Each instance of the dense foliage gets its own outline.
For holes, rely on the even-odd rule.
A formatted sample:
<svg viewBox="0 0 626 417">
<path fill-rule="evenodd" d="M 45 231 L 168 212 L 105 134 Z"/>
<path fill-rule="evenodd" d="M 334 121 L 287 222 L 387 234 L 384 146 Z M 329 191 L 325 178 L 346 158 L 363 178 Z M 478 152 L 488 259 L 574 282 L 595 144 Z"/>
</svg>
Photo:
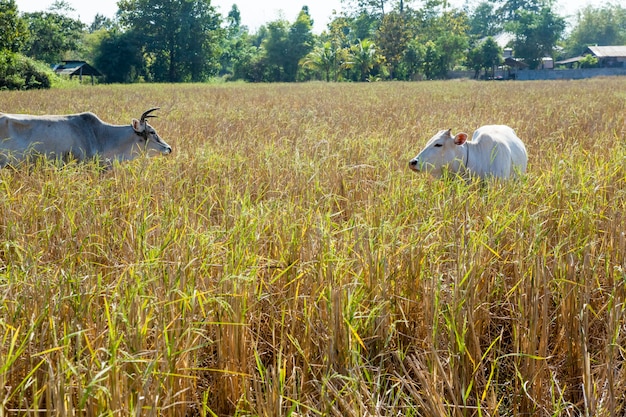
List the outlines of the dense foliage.
<svg viewBox="0 0 626 417">
<path fill-rule="evenodd" d="M 34 59 L 51 64 L 59 62 L 65 58 L 67 52 L 72 51 L 77 51 L 82 40 L 85 25 L 78 20 L 63 15 L 64 9 L 59 10 L 52 10 L 48 12 L 42 12 L 28 13 L 23 16 L 27 24 L 30 36 L 25 48 L 24 53 Z"/>
<path fill-rule="evenodd" d="M 219 60 L 219 42 L 222 37 L 221 19 L 208 0 L 177 0 L 173 1 L 151 0 L 121 0 L 119 4 L 121 15 L 121 25 L 133 33 L 139 47 L 145 57 L 147 70 L 154 81 L 165 82 L 203 81 L 217 72 Z"/>
<path fill-rule="evenodd" d="M 13 90 L 24 90 L 50 88 L 52 84 L 52 79 L 54 75 L 50 69 L 43 64 L 21 54 L 4 50 L 0 50 L 0 90 L 6 89 Z"/>
<path fill-rule="evenodd" d="M 17 52 L 23 48 L 23 46 L 28 39 L 28 34 L 26 25 L 23 19 L 19 18 L 17 6 L 14 0 L 0 0 L 0 51 Z"/>
<path fill-rule="evenodd" d="M 256 82 L 286 82 L 310 80 L 341 81 L 445 79 L 451 70 L 471 70 L 478 77 L 489 72 L 502 61 L 504 47 L 512 48 L 515 58 L 524 61 L 531 69 L 539 67 L 544 57 L 566 58 L 584 53 L 587 46 L 593 44 L 621 44 L 626 42 L 626 9 L 619 5 L 608 4 L 599 8 L 588 6 L 581 10 L 572 22 L 572 30 L 568 32 L 565 18 L 554 13 L 554 2 L 539 0 L 485 0 L 459 8 L 452 7 L 444 0 L 415 1 L 411 0 L 342 0 L 343 11 L 335 15 L 322 33 L 314 33 L 312 18 L 306 5 L 291 22 L 284 18 L 271 21 L 252 32 L 241 24 L 241 12 L 235 3 L 226 16 L 221 16 L 208 0 L 123 0 L 118 3 L 119 10 L 115 20 L 97 16 L 89 26 L 70 17 L 71 7 L 62 0 L 58 0 L 46 11 L 19 15 L 14 0 L 0 0 L 0 50 L 19 52 L 50 65 L 65 59 L 83 59 L 94 63 L 104 75 L 104 82 L 196 82 L 218 77 Z M 496 37 L 504 32 L 507 37 Z"/>
</svg>

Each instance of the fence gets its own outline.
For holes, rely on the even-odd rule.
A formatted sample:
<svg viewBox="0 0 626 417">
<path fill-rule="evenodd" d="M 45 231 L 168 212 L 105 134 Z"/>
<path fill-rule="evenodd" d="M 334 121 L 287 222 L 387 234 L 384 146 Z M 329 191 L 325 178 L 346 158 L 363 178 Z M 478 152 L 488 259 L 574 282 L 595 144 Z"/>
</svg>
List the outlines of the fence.
<svg viewBox="0 0 626 417">
<path fill-rule="evenodd" d="M 597 77 L 602 76 L 626 76 L 626 68 L 588 68 L 584 69 L 554 69 L 532 70 L 522 70 L 512 71 L 511 74 L 514 74 L 516 80 L 557 80 L 580 79 Z M 465 78 L 474 78 L 475 71 L 449 71 L 448 78 L 454 79 Z M 496 79 L 509 79 L 509 71 L 496 70 L 495 75 Z"/>
<path fill-rule="evenodd" d="M 626 68 L 586 68 L 584 69 L 565 69 L 561 70 L 557 69 L 529 70 L 522 70 L 516 71 L 516 80 L 558 80 L 581 79 L 603 76 L 626 76 Z"/>
</svg>

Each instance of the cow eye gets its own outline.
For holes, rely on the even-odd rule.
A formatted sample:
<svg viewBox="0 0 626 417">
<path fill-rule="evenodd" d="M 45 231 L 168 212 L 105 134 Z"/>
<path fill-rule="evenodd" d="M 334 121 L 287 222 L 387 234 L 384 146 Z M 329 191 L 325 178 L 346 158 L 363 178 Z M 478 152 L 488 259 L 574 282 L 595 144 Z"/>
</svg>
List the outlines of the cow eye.
<svg viewBox="0 0 626 417">
<path fill-rule="evenodd" d="M 444 146 L 440 143 L 438 143 L 433 146 L 435 147 L 440 147 Z"/>
</svg>

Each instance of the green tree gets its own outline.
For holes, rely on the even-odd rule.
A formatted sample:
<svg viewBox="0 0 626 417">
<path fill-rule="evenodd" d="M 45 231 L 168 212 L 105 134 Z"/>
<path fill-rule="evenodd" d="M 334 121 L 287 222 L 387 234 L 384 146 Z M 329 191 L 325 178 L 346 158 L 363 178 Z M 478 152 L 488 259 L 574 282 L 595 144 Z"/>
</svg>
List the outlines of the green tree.
<svg viewBox="0 0 626 417">
<path fill-rule="evenodd" d="M 89 32 L 95 32 L 102 29 L 107 30 L 111 30 L 117 27 L 117 22 L 113 19 L 112 19 L 100 14 L 96 14 L 93 21 L 89 27 Z"/>
<path fill-rule="evenodd" d="M 182 46 L 181 63 L 184 81 L 205 81 L 219 72 L 220 65 L 221 45 L 224 33 L 221 27 L 221 17 L 210 5 L 210 0 L 196 0 L 194 1 L 184 1 L 182 11 L 184 17 L 181 21 L 181 32 L 179 38 Z"/>
<path fill-rule="evenodd" d="M 304 59 L 302 63 L 303 67 L 317 72 L 322 75 L 324 80 L 330 82 L 332 74 L 336 72 L 338 60 L 337 61 L 338 51 L 333 46 L 330 41 L 326 41 L 312 50 Z"/>
<path fill-rule="evenodd" d="M 241 15 L 239 9 L 236 4 L 233 4 L 226 18 L 225 36 L 222 41 L 220 61 L 221 68 L 220 75 L 227 75 L 234 76 L 235 71 L 235 67 L 239 62 L 243 60 L 245 55 L 247 55 L 252 47 L 246 27 L 241 25 Z"/>
<path fill-rule="evenodd" d="M 588 6 L 578 11 L 576 21 L 570 34 L 565 42 L 565 50 L 564 52 L 566 56 L 575 56 L 583 54 L 589 45 L 622 45 L 626 44 L 626 10 L 623 6 L 609 4 L 599 8 Z"/>
<path fill-rule="evenodd" d="M 422 66 L 422 72 L 427 79 L 442 79 L 446 77 L 448 69 L 445 63 L 445 61 L 437 45 L 432 40 L 428 40 L 425 45 L 424 58 Z"/>
<path fill-rule="evenodd" d="M 299 66 L 300 60 L 306 56 L 313 48 L 315 39 L 312 31 L 313 21 L 309 13 L 308 7 L 304 6 L 298 15 L 295 22 L 291 26 L 289 30 L 287 54 L 287 59 L 284 66 L 286 81 L 295 81 Z"/>
<path fill-rule="evenodd" d="M 312 32 L 312 21 L 308 12 L 306 5 L 300 12 L 295 22 L 292 24 L 282 19 L 271 22 L 267 25 L 267 33 L 261 45 L 264 52 L 263 59 L 256 64 L 263 64 L 265 68 L 267 77 L 267 81 L 278 81 L 289 82 L 296 81 L 298 69 L 301 61 L 313 48 L 315 38 Z"/>
<path fill-rule="evenodd" d="M 267 36 L 263 41 L 262 46 L 264 53 L 263 60 L 256 65 L 264 64 L 267 69 L 267 81 L 288 81 L 284 69 L 288 56 L 287 51 L 289 44 L 289 23 L 285 20 L 280 19 L 267 24 Z"/>
<path fill-rule="evenodd" d="M 506 22 L 515 21 L 522 12 L 538 13 L 543 8 L 550 4 L 550 1 L 540 0 L 500 0 L 495 2 L 500 4 L 496 14 Z"/>
<path fill-rule="evenodd" d="M 518 19 L 509 25 L 515 35 L 513 43 L 513 48 L 517 57 L 524 59 L 531 69 L 537 68 L 541 62 L 541 58 L 553 55 L 555 48 L 565 29 L 565 22 L 564 18 L 557 16 L 550 7 L 543 7 L 539 12 L 525 11 L 518 12 Z"/>
<path fill-rule="evenodd" d="M 226 25 L 225 29 L 226 35 L 223 40 L 222 52 L 220 60 L 221 64 L 220 74 L 227 76 L 231 79 L 240 79 L 257 82 L 263 81 L 267 81 L 267 63 L 263 58 L 262 50 L 260 47 L 267 35 L 267 28 L 261 25 L 256 34 L 251 35 L 246 26 L 241 25 L 241 14 L 239 9 L 236 4 L 233 4 L 225 20 Z"/>
<path fill-rule="evenodd" d="M 373 16 L 377 19 L 382 19 L 386 13 L 394 10 L 403 13 L 408 5 L 413 2 L 410 0 L 342 0 L 345 9 L 355 11 L 357 15 L 364 13 Z"/>
<path fill-rule="evenodd" d="M 402 62 L 404 71 L 407 79 L 415 79 L 421 72 L 426 52 L 426 46 L 417 38 L 413 38 L 407 45 Z"/>
<path fill-rule="evenodd" d="M 428 21 L 424 33 L 424 38 L 432 41 L 437 49 L 437 62 L 433 62 L 436 78 L 445 78 L 445 74 L 464 59 L 467 50 L 469 46 L 469 37 L 467 33 L 469 28 L 467 15 L 457 10 L 450 10 L 442 12 L 440 15 L 431 17 Z"/>
<path fill-rule="evenodd" d="M 128 31 L 124 32 L 117 29 L 102 32 L 103 36 L 97 49 L 94 58 L 94 64 L 105 77 L 105 81 L 111 83 L 128 83 L 135 82 L 141 79 L 149 79 L 146 70 L 146 63 L 143 56 L 140 37 L 134 31 Z"/>
<path fill-rule="evenodd" d="M 236 4 L 233 4 L 228 14 L 226 19 L 228 27 L 229 32 L 233 32 L 238 33 L 242 30 L 241 21 L 241 14 L 239 8 Z"/>
<path fill-rule="evenodd" d="M 19 16 L 17 6 L 14 0 L 0 0 L 0 50 L 15 52 L 21 50 L 27 39 L 27 28 L 23 19 Z"/>
<path fill-rule="evenodd" d="M 411 34 L 408 27 L 404 14 L 397 12 L 390 12 L 383 17 L 380 27 L 376 34 L 375 41 L 379 48 L 381 53 L 385 58 L 389 71 L 390 77 L 395 78 L 397 70 L 406 50 L 407 45 L 411 38 Z"/>
<path fill-rule="evenodd" d="M 478 78 L 480 71 L 484 69 L 487 73 L 491 69 L 493 77 L 493 69 L 502 62 L 502 50 L 494 40 L 492 37 L 488 37 L 486 40 L 468 52 L 468 66 L 476 71 L 475 78 Z"/>
<path fill-rule="evenodd" d="M 372 37 L 375 33 L 380 23 L 380 19 L 373 15 L 363 12 L 350 19 L 350 37 L 353 42 L 359 39 L 364 39 Z"/>
<path fill-rule="evenodd" d="M 357 44 L 352 46 L 350 50 L 349 67 L 356 69 L 359 81 L 367 81 L 373 68 L 380 63 L 382 59 L 378 53 L 375 43 L 369 39 L 359 40 Z"/>
<path fill-rule="evenodd" d="M 382 18 L 385 14 L 385 7 L 390 0 L 340 0 L 344 6 L 344 10 L 349 10 L 353 11 L 354 15 L 363 15 L 363 14 L 374 17 L 376 19 Z"/>
<path fill-rule="evenodd" d="M 200 81 L 216 73 L 219 68 L 219 47 L 223 33 L 220 27 L 220 17 L 208 0 L 120 0 L 118 4 L 121 22 L 140 36 L 149 63 L 148 68 L 155 81 L 177 82 L 184 81 Z"/>
<path fill-rule="evenodd" d="M 79 50 L 85 29 L 85 25 L 80 21 L 67 16 L 64 14 L 73 11 L 66 3 L 60 2 L 55 2 L 49 11 L 43 12 L 27 13 L 24 16 L 30 35 L 29 40 L 25 46 L 25 51 L 26 55 L 35 59 L 51 64 L 57 63 L 67 57 L 70 52 Z"/>
<path fill-rule="evenodd" d="M 94 64 L 96 59 L 101 53 L 100 48 L 103 43 L 110 41 L 110 37 L 120 33 L 121 29 L 119 23 L 116 19 L 111 19 L 99 14 L 97 14 L 92 22 L 89 26 L 88 31 L 83 35 L 81 51 L 80 50 L 81 59 Z"/>
<path fill-rule="evenodd" d="M 502 29 L 501 19 L 496 12 L 493 3 L 488 1 L 483 1 L 476 6 L 476 8 L 469 14 L 469 34 L 479 37 L 494 36 Z"/>
</svg>

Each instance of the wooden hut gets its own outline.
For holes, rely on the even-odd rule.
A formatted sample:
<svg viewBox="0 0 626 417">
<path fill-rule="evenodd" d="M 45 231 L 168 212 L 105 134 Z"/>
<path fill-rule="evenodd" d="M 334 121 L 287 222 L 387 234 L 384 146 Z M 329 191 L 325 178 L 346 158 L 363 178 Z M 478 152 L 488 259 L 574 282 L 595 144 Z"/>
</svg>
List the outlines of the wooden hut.
<svg viewBox="0 0 626 417">
<path fill-rule="evenodd" d="M 90 65 L 84 61 L 76 61 L 72 60 L 70 61 L 63 61 L 62 63 L 55 65 L 53 69 L 56 74 L 62 75 L 66 75 L 70 77 L 78 76 L 80 81 L 82 82 L 82 76 L 90 76 L 92 85 L 94 84 L 94 77 L 102 76 L 102 74 L 95 68 Z"/>
</svg>

